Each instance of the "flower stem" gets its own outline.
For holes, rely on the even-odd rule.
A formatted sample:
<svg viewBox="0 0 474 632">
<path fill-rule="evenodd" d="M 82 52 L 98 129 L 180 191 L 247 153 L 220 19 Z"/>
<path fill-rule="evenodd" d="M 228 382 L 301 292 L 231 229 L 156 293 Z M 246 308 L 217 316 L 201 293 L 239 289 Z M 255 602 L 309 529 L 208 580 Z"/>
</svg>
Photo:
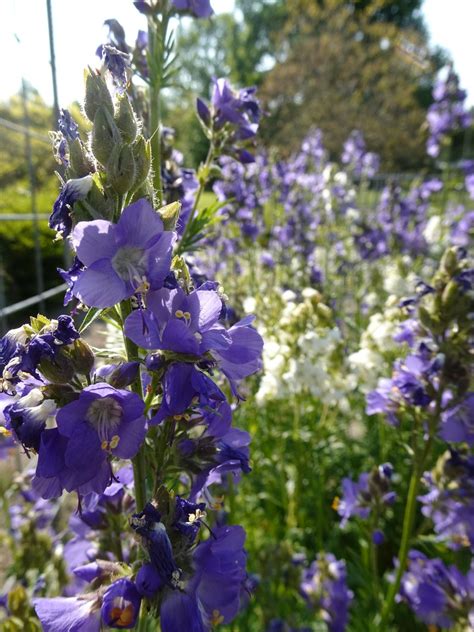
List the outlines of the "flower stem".
<svg viewBox="0 0 474 632">
<path fill-rule="evenodd" d="M 203 174 L 207 177 L 200 177 L 199 187 L 196 194 L 192 208 L 181 238 L 180 244 L 185 244 L 185 240 L 196 213 L 202 194 L 203 193 L 208 180 L 208 174 L 210 166 L 214 158 L 215 151 L 213 142 L 210 143 L 206 159 L 204 163 L 199 170 L 201 174 Z M 179 249 L 178 253 L 182 253 L 182 249 Z"/>
<path fill-rule="evenodd" d="M 415 454 L 415 461 L 409 487 L 403 525 L 402 537 L 398 557 L 399 564 L 395 580 L 390 586 L 381 615 L 380 629 L 385 630 L 390 620 L 396 596 L 400 588 L 401 580 L 407 565 L 408 555 L 416 513 L 416 505 L 421 476 L 428 451 L 426 448 L 422 458 L 418 460 Z"/>
<path fill-rule="evenodd" d="M 149 47 L 148 64 L 150 71 L 149 128 L 152 158 L 153 184 L 158 205 L 163 206 L 163 190 L 161 168 L 162 159 L 161 136 L 161 90 L 163 86 L 166 49 L 167 32 L 169 23 L 169 18 L 166 13 L 162 16 L 161 20 L 150 18 L 148 24 L 148 35 Z"/>
<path fill-rule="evenodd" d="M 146 461 L 144 449 L 144 444 L 136 455 L 132 460 L 134 479 L 134 483 L 136 507 L 138 512 L 142 511 L 147 501 L 146 480 Z M 127 360 L 130 361 L 136 361 L 138 358 L 138 348 L 123 332 L 123 337 Z M 131 311 L 130 300 L 125 300 L 120 305 L 122 324 L 122 332 L 124 326 L 125 320 Z M 131 386 L 132 391 L 136 393 L 143 399 L 143 392 L 140 374 Z"/>
</svg>

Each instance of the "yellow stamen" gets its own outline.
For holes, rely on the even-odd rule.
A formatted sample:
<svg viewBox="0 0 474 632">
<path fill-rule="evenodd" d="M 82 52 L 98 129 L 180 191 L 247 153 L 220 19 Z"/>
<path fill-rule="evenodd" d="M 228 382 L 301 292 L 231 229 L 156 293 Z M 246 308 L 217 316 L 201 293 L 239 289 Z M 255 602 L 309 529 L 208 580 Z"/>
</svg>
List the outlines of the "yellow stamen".
<svg viewBox="0 0 474 632">
<path fill-rule="evenodd" d="M 120 437 L 118 435 L 114 435 L 111 440 L 109 445 L 110 447 L 110 449 L 115 449 L 118 445 L 120 441 Z"/>
<path fill-rule="evenodd" d="M 336 496 L 333 501 L 331 506 L 333 510 L 337 511 L 339 507 L 340 503 L 340 498 L 337 496 Z"/>
<path fill-rule="evenodd" d="M 103 440 L 105 441 L 102 441 L 101 446 L 102 450 L 108 450 L 109 446 L 109 442 L 107 440 Z"/>
<path fill-rule="evenodd" d="M 7 437 L 11 436 L 11 432 L 6 428 L 2 426 L 0 426 L 0 435 Z"/>
<path fill-rule="evenodd" d="M 187 311 L 183 313 L 183 317 L 187 320 L 190 320 L 191 319 L 191 315 L 190 312 Z"/>
<path fill-rule="evenodd" d="M 184 312 L 181 310 L 179 309 L 175 311 L 175 316 L 178 318 L 183 318 L 184 316 Z"/>
<path fill-rule="evenodd" d="M 211 621 L 211 625 L 216 626 L 224 622 L 224 618 L 216 608 L 212 613 Z"/>
</svg>

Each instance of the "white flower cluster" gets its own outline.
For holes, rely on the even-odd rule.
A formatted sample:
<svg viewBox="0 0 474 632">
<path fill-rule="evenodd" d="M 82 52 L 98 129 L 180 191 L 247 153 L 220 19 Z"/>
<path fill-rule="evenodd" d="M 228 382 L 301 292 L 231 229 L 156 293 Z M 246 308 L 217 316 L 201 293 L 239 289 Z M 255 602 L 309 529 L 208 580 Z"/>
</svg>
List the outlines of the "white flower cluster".
<svg viewBox="0 0 474 632">
<path fill-rule="evenodd" d="M 349 355 L 348 360 L 349 365 L 354 373 L 354 378 L 360 391 L 366 393 L 372 390 L 376 387 L 379 378 L 387 373 L 387 355 L 397 351 L 400 344 L 394 341 L 394 336 L 397 332 L 399 324 L 403 317 L 398 305 L 401 299 L 414 294 L 416 283 L 416 275 L 412 273 L 403 275 L 398 266 L 390 262 L 383 268 L 384 290 L 390 294 L 382 312 L 375 313 L 370 316 L 368 325 L 361 337 L 359 350 Z"/>
<path fill-rule="evenodd" d="M 263 354 L 264 372 L 255 400 L 261 405 L 269 401 L 289 398 L 303 393 L 308 394 L 328 405 L 348 408 L 346 394 L 354 388 L 353 381 L 344 366 L 343 356 L 341 352 L 342 338 L 340 330 L 327 318 L 321 317 L 321 310 L 325 309 L 329 315 L 331 310 L 317 302 L 318 293 L 309 287 L 302 291 L 302 298 L 299 302 L 294 292 L 283 292 L 284 305 L 278 323 L 278 327 L 267 327 L 266 331 L 261 331 L 265 341 Z M 252 301 L 247 301 L 246 306 L 250 307 Z"/>
</svg>

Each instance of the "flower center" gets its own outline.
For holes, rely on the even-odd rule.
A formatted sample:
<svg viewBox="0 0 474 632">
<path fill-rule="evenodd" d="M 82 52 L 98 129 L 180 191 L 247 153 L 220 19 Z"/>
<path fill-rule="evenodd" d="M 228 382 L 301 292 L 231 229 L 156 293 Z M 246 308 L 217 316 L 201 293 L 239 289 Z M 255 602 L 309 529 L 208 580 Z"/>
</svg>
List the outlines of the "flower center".
<svg viewBox="0 0 474 632">
<path fill-rule="evenodd" d="M 120 248 L 111 261 L 116 272 L 123 280 L 128 281 L 133 285 L 140 285 L 146 277 L 147 268 L 143 249 L 141 248 L 130 246 L 125 246 L 127 247 Z"/>
<path fill-rule="evenodd" d="M 110 434 L 117 428 L 120 423 L 122 415 L 122 409 L 119 403 L 111 397 L 97 398 L 89 407 L 86 417 L 89 422 L 97 432 L 101 441 L 106 443 Z"/>
</svg>

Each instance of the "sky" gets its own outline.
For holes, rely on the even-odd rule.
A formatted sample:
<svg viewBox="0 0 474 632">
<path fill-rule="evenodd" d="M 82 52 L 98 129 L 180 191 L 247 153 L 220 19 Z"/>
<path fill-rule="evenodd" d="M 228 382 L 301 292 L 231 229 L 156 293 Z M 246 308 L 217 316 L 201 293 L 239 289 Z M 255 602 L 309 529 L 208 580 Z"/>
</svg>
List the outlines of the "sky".
<svg viewBox="0 0 474 632">
<path fill-rule="evenodd" d="M 107 29 L 102 25 L 106 19 L 115 18 L 124 26 L 128 40 L 132 41 L 139 28 L 146 29 L 145 19 L 134 7 L 131 0 L 83 0 L 79 3 L 72 0 L 52 0 L 59 99 L 60 107 L 66 107 L 74 100 L 81 100 L 83 89 L 83 69 L 87 64 L 97 65 L 95 51 L 98 45 L 106 40 Z M 36 87 L 47 102 L 52 103 L 52 91 L 46 5 L 46 0 L 0 0 L 0 39 L 4 53 L 0 86 L 0 100 L 5 100 L 20 89 L 22 76 Z M 463 87 L 468 91 L 468 103 L 474 106 L 474 38 L 471 33 L 474 22 L 474 0 L 424 0 L 424 13 L 431 36 L 431 44 L 443 46 L 451 53 Z M 232 10 L 234 0 L 211 0 L 216 13 Z"/>
</svg>

